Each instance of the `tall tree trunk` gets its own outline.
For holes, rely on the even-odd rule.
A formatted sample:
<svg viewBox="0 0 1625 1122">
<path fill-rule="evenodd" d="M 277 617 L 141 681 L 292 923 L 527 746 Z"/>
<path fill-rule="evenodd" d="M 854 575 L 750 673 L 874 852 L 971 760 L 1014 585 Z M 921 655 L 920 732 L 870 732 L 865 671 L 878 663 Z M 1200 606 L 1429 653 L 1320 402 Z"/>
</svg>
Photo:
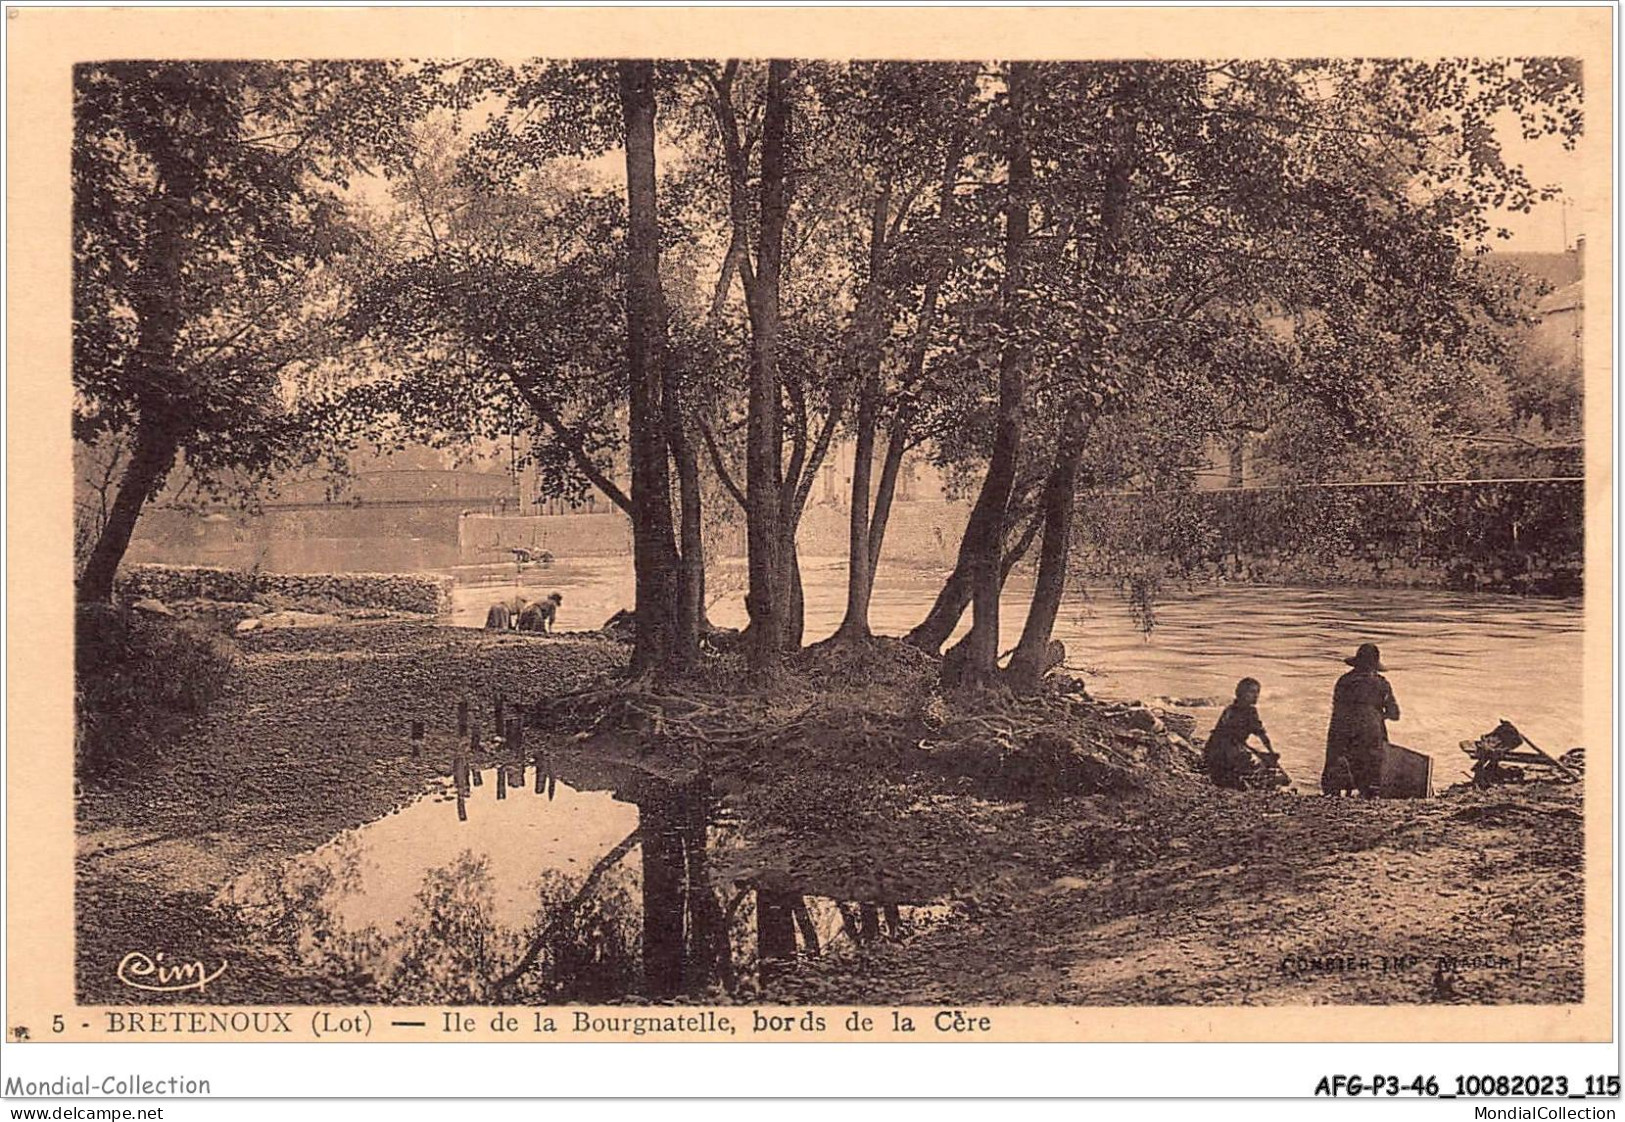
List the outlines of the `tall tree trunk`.
<svg viewBox="0 0 1625 1122">
<path fill-rule="evenodd" d="M 972 586 L 968 562 L 962 552 L 960 560 L 948 577 L 924 620 L 905 635 L 905 642 L 936 655 L 957 626 L 972 597 Z M 1030 517 L 1021 535 L 1004 552 L 1001 564 L 1001 580 L 1006 580 L 1016 564 L 1025 556 L 1039 532 L 1041 519 L 1036 515 Z"/>
<path fill-rule="evenodd" d="M 1088 427 L 1080 408 L 1074 407 L 1063 427 L 1055 459 L 1044 488 L 1041 513 L 1043 540 L 1034 594 L 1023 631 L 1008 668 L 1008 676 L 1017 689 L 1029 690 L 1035 687 L 1050 667 L 1049 645 L 1065 586 L 1078 474 Z"/>
<path fill-rule="evenodd" d="M 642 958 L 645 995 L 654 998 L 671 997 L 680 991 L 683 981 L 685 909 L 685 858 L 681 812 L 670 795 L 662 794 L 639 803 L 639 829 L 641 838 L 643 915 L 642 928 Z"/>
<path fill-rule="evenodd" d="M 798 551 L 792 529 L 792 537 L 783 545 L 781 555 L 785 560 L 787 594 L 783 636 L 784 650 L 791 651 L 799 649 L 803 641 L 805 622 L 805 601 L 804 586 Z"/>
<path fill-rule="evenodd" d="M 690 933 L 684 949 L 684 990 L 691 993 L 704 993 L 714 976 L 723 973 L 722 953 L 726 948 L 726 928 L 708 870 L 709 786 L 702 780 L 679 796 L 679 813 L 684 820 L 683 845 L 685 856 L 685 887 Z"/>
<path fill-rule="evenodd" d="M 148 421 L 144 418 L 139 422 L 131 459 L 121 478 L 119 489 L 102 530 L 79 578 L 76 594 L 78 602 L 104 602 L 111 599 L 117 570 L 127 549 L 136 524 L 145 505 L 158 491 L 173 466 L 178 449 L 175 441 L 159 429 L 160 421 Z"/>
<path fill-rule="evenodd" d="M 870 634 L 868 614 L 903 458 L 908 446 L 908 420 L 900 410 L 894 417 L 888 433 L 886 450 L 875 491 L 873 509 L 866 528 L 867 562 L 863 573 L 864 587 L 855 594 L 849 589 L 849 615 L 853 614 L 853 601 L 861 603 L 862 635 Z"/>
<path fill-rule="evenodd" d="M 1010 661 L 1009 676 L 1016 689 L 1034 689 L 1051 664 L 1049 645 L 1065 586 L 1079 466 L 1092 418 L 1087 406 L 1086 387 L 1074 387 L 1067 402 L 1042 500 L 1043 544 L 1035 590 L 1021 637 Z M 1094 252 L 1083 270 L 1085 298 L 1095 301 L 1094 325 L 1078 349 L 1085 361 L 1081 368 L 1091 380 L 1103 377 L 1103 358 L 1108 335 L 1103 325 L 1110 313 L 1121 272 L 1121 237 L 1131 183 L 1129 146 L 1133 132 L 1120 115 L 1111 168 L 1105 180 Z"/>
<path fill-rule="evenodd" d="M 155 497 L 173 467 L 183 435 L 175 429 L 169 400 L 165 397 L 169 366 L 174 362 L 182 325 L 183 265 L 188 251 L 185 220 L 200 178 L 194 164 L 162 145 L 153 152 L 160 191 L 148 219 L 151 225 L 150 245 L 141 263 L 142 284 L 138 290 L 131 309 L 139 332 L 128 383 L 135 387 L 138 416 L 131 460 L 121 478 L 119 491 L 101 533 L 79 578 L 75 596 L 81 603 L 111 600 L 116 574 L 144 506 Z"/>
<path fill-rule="evenodd" d="M 708 317 L 713 323 L 720 320 L 726 306 L 734 273 L 738 271 L 747 249 L 746 242 L 747 238 L 744 228 L 736 224 L 731 226 L 730 242 L 720 269 L 717 283 L 714 288 Z"/>
<path fill-rule="evenodd" d="M 704 548 L 702 534 L 702 494 L 696 453 L 683 406 L 679 380 L 668 362 L 664 388 L 668 445 L 677 470 L 679 521 L 679 578 L 676 643 L 668 661 L 675 670 L 691 666 L 697 653 L 700 635 L 705 625 Z"/>
<path fill-rule="evenodd" d="M 853 621 L 852 631 L 865 635 L 871 634 L 868 613 L 903 457 L 909 445 L 910 409 L 905 403 L 894 410 L 888 430 L 886 450 L 874 497 L 872 513 L 868 513 L 865 534 L 867 541 L 867 563 L 862 572 L 864 583 L 860 590 L 849 589 L 848 619 L 856 617 L 861 609 L 861 622 Z M 905 392 L 920 383 L 935 321 L 939 294 L 953 263 L 945 250 L 937 255 L 927 276 L 921 300 L 920 312 L 901 385 Z M 939 191 L 936 222 L 943 230 L 951 229 L 956 203 L 956 186 L 965 148 L 965 132 L 957 128 L 948 143 Z M 863 444 L 860 412 L 859 445 Z"/>
<path fill-rule="evenodd" d="M 973 625 L 963 643 L 959 665 L 960 680 L 968 684 L 987 683 L 996 676 L 1000 637 L 1000 595 L 1002 591 L 1002 545 L 1019 463 L 1027 353 L 1018 331 L 1026 245 L 1029 229 L 1033 173 L 1025 126 L 1028 63 L 1012 62 L 1009 69 L 1009 93 L 1005 129 L 1008 171 L 1003 279 L 1001 283 L 1001 319 L 1006 330 L 1017 337 L 1005 341 L 1000 358 L 998 403 L 988 470 L 964 535 L 969 546 Z"/>
<path fill-rule="evenodd" d="M 900 413 L 895 415 L 888 436 L 886 451 L 877 485 L 873 513 L 868 527 L 869 551 L 869 576 L 871 590 L 882 552 L 885 534 L 900 472 L 902 459 L 907 449 L 908 420 Z"/>
<path fill-rule="evenodd" d="M 697 653 L 700 635 L 708 629 L 705 599 L 705 552 L 704 548 L 702 494 L 697 462 L 691 441 L 685 440 L 677 459 L 679 487 L 680 529 L 680 580 L 678 634 L 682 652 L 681 664 L 689 664 Z"/>
<path fill-rule="evenodd" d="M 874 455 L 878 388 L 866 380 L 860 392 L 857 411 L 849 522 L 849 548 L 846 611 L 835 638 L 844 641 L 861 641 L 870 638 L 869 607 L 873 586 L 873 566 L 870 548 L 870 515 L 871 479 Z"/>
<path fill-rule="evenodd" d="M 791 113 L 787 86 L 789 63 L 774 59 L 769 66 L 761 145 L 760 224 L 754 281 L 747 286 L 752 339 L 747 430 L 747 533 L 751 662 L 758 669 L 778 664 L 784 649 L 789 593 L 788 568 L 782 556 L 785 536 L 781 522 L 783 417 L 777 356 L 780 326 L 780 286 L 784 233 L 789 201 L 786 181 Z"/>
<path fill-rule="evenodd" d="M 819 471 L 826 459 L 836 429 L 844 413 L 847 393 L 836 394 L 829 404 L 825 419 L 815 438 L 809 439 L 805 415 L 797 418 L 802 431 L 795 443 L 801 447 L 792 457 L 792 470 L 787 470 L 785 486 L 781 494 L 781 525 L 784 535 L 780 558 L 783 565 L 790 599 L 783 630 L 783 647 L 786 652 L 800 649 L 804 630 L 804 600 L 797 546 L 799 527 Z"/>
<path fill-rule="evenodd" d="M 796 940 L 793 914 L 795 895 L 788 892 L 757 887 L 758 966 L 759 978 L 764 985 L 782 975 L 788 963 L 794 961 L 796 950 Z"/>
<path fill-rule="evenodd" d="M 659 236 L 655 168 L 655 106 L 652 61 L 632 60 L 618 63 L 620 93 L 626 132 L 628 227 L 627 290 L 631 487 L 637 628 L 632 664 L 635 672 L 668 668 L 674 659 L 681 661 L 678 562 L 673 529 L 667 456 L 669 431 L 663 396 L 665 326 L 659 276 Z"/>
<path fill-rule="evenodd" d="M 856 310 L 853 336 L 858 399 L 849 524 L 848 594 L 845 615 L 835 637 L 845 641 L 866 640 L 870 634 L 868 613 L 873 584 L 873 565 L 870 545 L 871 487 L 879 405 L 883 334 L 881 310 L 882 281 L 892 189 L 891 178 L 886 176 L 876 196 L 871 215 L 869 273 Z"/>
</svg>

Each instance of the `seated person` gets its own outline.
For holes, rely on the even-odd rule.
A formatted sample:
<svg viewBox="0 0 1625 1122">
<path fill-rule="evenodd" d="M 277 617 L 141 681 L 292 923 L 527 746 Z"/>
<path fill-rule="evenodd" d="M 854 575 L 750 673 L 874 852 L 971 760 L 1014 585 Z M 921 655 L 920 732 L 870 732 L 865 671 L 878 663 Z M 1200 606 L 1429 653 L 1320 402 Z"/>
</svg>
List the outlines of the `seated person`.
<svg viewBox="0 0 1625 1122">
<path fill-rule="evenodd" d="M 1261 688 L 1257 679 L 1243 678 L 1237 685 L 1234 701 L 1225 709 L 1205 743 L 1203 756 L 1205 769 L 1216 786 L 1233 789 L 1248 789 L 1250 781 L 1260 769 L 1248 742 L 1249 736 L 1257 736 L 1267 752 L 1273 750 L 1257 709 Z"/>
</svg>

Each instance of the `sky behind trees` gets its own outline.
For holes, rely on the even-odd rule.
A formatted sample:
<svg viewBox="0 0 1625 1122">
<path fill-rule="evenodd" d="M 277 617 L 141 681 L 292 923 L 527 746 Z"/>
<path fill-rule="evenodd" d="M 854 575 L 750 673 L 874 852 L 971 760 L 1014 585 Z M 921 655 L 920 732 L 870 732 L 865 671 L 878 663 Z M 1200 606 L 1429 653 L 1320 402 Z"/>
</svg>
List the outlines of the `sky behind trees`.
<svg viewBox="0 0 1625 1122">
<path fill-rule="evenodd" d="M 1555 186 L 1562 190 L 1563 198 L 1539 204 L 1524 214 L 1504 209 L 1493 211 L 1493 223 L 1507 230 L 1510 237 L 1493 241 L 1491 249 L 1524 252 L 1560 252 L 1574 245 L 1576 237 L 1585 235 L 1586 212 L 1595 206 L 1581 197 L 1584 137 L 1575 149 L 1565 148 L 1560 137 L 1544 136 L 1532 141 L 1521 138 L 1513 114 L 1502 114 L 1497 135 L 1510 162 L 1521 164 L 1536 187 Z M 623 150 L 616 148 L 587 161 L 571 161 L 581 171 L 615 188 L 625 189 L 625 159 Z M 391 207 L 388 180 L 379 177 L 358 177 L 352 185 L 355 196 L 369 205 Z M 501 106 L 499 98 L 487 98 L 463 115 L 462 129 L 475 133 Z M 662 175 L 680 154 L 675 146 L 659 142 L 655 155 Z"/>
</svg>

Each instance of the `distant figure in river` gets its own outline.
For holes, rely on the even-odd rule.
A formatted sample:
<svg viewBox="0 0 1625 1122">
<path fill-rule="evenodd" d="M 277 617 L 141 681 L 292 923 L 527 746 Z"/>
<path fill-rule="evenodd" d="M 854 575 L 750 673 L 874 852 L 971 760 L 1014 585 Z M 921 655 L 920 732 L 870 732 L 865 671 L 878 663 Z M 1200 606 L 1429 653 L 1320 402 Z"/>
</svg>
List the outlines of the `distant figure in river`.
<svg viewBox="0 0 1625 1122">
<path fill-rule="evenodd" d="M 519 614 L 517 626 L 520 631 L 547 633 L 552 633 L 558 607 L 562 602 L 562 595 L 555 591 L 542 601 L 527 604 Z"/>
<path fill-rule="evenodd" d="M 1360 646 L 1354 657 L 1343 660 L 1353 668 L 1339 679 L 1334 689 L 1332 713 L 1328 732 L 1326 761 L 1321 781 L 1323 794 L 1347 795 L 1356 792 L 1374 798 L 1378 793 L 1382 755 L 1388 740 L 1386 722 L 1400 719 L 1400 711 L 1389 683 L 1380 673 L 1385 670 L 1376 644 L 1366 643 Z"/>
<path fill-rule="evenodd" d="M 1259 681 L 1248 676 L 1237 683 L 1233 702 L 1225 708 L 1205 743 L 1203 755 L 1205 770 L 1217 787 L 1242 790 L 1254 785 L 1251 781 L 1262 771 L 1248 743 L 1249 737 L 1256 736 L 1273 757 L 1271 743 L 1257 710 L 1261 687 Z"/>
</svg>

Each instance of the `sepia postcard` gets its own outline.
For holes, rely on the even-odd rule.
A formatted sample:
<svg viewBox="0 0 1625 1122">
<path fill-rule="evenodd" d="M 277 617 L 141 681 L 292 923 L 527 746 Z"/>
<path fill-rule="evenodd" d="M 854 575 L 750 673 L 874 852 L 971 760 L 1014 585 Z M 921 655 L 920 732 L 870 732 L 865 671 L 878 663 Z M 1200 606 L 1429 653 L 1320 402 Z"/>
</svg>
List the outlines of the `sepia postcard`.
<svg viewBox="0 0 1625 1122">
<path fill-rule="evenodd" d="M 1612 29 L 1610 8 L 955 9 L 8 8 L 6 1043 L 290 1041 L 1607 1041 L 1613 1016 Z M 1529 1094 L 1609 1094 L 1554 1075 Z"/>
</svg>

